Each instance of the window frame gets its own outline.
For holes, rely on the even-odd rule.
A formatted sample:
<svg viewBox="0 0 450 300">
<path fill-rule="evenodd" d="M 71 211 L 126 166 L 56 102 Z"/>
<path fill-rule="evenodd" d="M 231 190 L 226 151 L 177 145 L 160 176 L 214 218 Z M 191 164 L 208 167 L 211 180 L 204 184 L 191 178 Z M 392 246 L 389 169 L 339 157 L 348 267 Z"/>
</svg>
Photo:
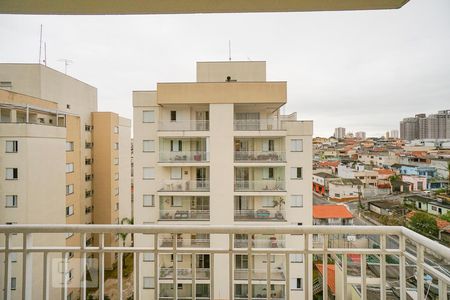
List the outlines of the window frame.
<svg viewBox="0 0 450 300">
<path fill-rule="evenodd" d="M 18 141 L 16 140 L 6 140 L 5 143 L 5 153 L 18 153 Z M 12 145 L 12 147 L 11 151 L 8 151 L 8 144 Z"/>
<path fill-rule="evenodd" d="M 5 208 L 17 208 L 18 206 L 18 195 L 5 195 Z M 9 199 L 12 200 L 12 205 L 8 205 L 8 199 L 9 201 L 8 197 L 13 197 Z"/>
<path fill-rule="evenodd" d="M 155 123 L 155 111 L 153 110 L 143 110 L 142 113 L 142 122 L 145 123 Z M 147 117 L 146 119 L 146 114 L 148 114 Z"/>
<path fill-rule="evenodd" d="M 145 153 L 151 152 L 155 152 L 155 140 L 143 140 L 142 143 L 142 152 L 147 152 Z M 146 146 L 147 144 L 147 148 Z"/>
<path fill-rule="evenodd" d="M 154 180 L 156 176 L 155 171 L 156 173 L 156 171 L 155 167 L 143 167 L 142 179 L 145 180 Z M 152 171 L 152 172 L 151 176 L 146 177 L 146 169 L 149 173 L 151 169 Z"/>
<path fill-rule="evenodd" d="M 153 194 L 143 194 L 143 198 L 142 199 L 143 203 L 143 207 L 155 207 L 155 195 Z M 151 203 L 150 205 L 146 205 L 146 197 L 150 197 L 150 203 Z"/>
<path fill-rule="evenodd" d="M 297 138 L 293 139 L 291 139 L 290 146 L 290 151 L 293 152 L 303 152 L 303 139 Z M 298 145 L 300 149 L 297 149 L 297 147 Z"/>
<path fill-rule="evenodd" d="M 18 168 L 5 168 L 5 180 L 18 180 Z M 13 176 L 11 177 L 10 177 L 8 173 L 10 170 L 12 173 L 13 174 L 9 174 Z"/>
<path fill-rule="evenodd" d="M 292 194 L 294 195 L 290 195 L 290 207 L 296 208 L 300 208 L 304 207 L 304 203 L 303 194 Z M 299 197 L 301 205 L 294 205 L 294 200 L 293 202 L 294 197 Z M 297 203 L 296 201 L 295 203 Z"/>
</svg>

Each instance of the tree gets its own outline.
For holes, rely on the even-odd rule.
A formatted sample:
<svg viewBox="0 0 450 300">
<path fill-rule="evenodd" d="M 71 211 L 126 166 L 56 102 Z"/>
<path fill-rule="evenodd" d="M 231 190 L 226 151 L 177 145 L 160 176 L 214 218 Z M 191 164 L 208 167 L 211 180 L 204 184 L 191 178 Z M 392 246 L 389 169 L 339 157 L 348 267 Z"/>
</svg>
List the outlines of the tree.
<svg viewBox="0 0 450 300">
<path fill-rule="evenodd" d="M 134 220 L 132 217 L 131 219 L 126 217 L 121 220 L 121 224 L 126 224 L 130 225 L 134 224 Z M 121 238 L 123 243 L 123 247 L 125 247 L 125 243 L 128 233 L 122 232 L 118 234 Z M 134 243 L 134 237 L 132 233 L 131 240 L 132 246 Z"/>
<path fill-rule="evenodd" d="M 423 212 L 416 212 L 412 218 L 411 217 L 410 224 L 412 228 L 424 234 L 433 236 L 437 237 L 439 232 L 439 229 L 435 218 Z"/>
</svg>

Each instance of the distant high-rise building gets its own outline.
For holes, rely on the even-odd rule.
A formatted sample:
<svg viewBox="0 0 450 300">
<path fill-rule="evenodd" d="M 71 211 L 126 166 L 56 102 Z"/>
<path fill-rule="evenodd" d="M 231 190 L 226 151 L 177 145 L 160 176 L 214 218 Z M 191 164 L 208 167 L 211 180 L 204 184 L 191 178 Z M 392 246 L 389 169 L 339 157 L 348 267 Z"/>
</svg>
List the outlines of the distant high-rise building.
<svg viewBox="0 0 450 300">
<path fill-rule="evenodd" d="M 355 137 L 358 139 L 365 139 L 366 137 L 366 132 L 362 131 L 359 131 L 355 133 Z"/>
<path fill-rule="evenodd" d="M 335 128 L 335 130 L 334 137 L 338 139 L 342 139 L 344 138 L 346 133 L 346 129 L 341 127 L 337 127 L 339 128 Z"/>
<path fill-rule="evenodd" d="M 390 138 L 390 134 L 389 131 L 386 131 L 385 134 L 385 138 L 388 139 Z"/>
<path fill-rule="evenodd" d="M 391 130 L 390 133 L 390 137 L 396 139 L 400 138 L 399 137 L 399 130 Z"/>
<path fill-rule="evenodd" d="M 418 114 L 412 118 L 407 118 L 403 119 L 400 123 L 400 137 L 405 140 L 424 139 L 446 139 L 450 138 L 450 110 L 443 110 L 435 114 L 429 115 L 428 117 L 424 114 Z"/>
</svg>

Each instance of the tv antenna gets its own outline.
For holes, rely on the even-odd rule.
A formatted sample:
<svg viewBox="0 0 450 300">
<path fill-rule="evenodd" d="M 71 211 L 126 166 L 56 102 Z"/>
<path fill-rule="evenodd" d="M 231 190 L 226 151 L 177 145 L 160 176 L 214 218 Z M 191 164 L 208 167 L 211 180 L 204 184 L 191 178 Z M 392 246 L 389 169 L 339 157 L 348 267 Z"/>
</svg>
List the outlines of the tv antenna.
<svg viewBox="0 0 450 300">
<path fill-rule="evenodd" d="M 42 44 L 42 36 L 43 26 L 41 23 L 40 28 L 40 38 L 39 53 L 39 58 L 38 63 L 41 64 L 41 60 Z"/>
<path fill-rule="evenodd" d="M 67 76 L 67 67 L 70 65 L 74 63 L 74 61 L 69 59 L 60 59 L 57 61 L 64 62 L 65 68 L 65 73 Z"/>
<path fill-rule="evenodd" d="M 229 60 L 230 62 L 232 58 L 231 57 L 231 40 L 229 40 Z"/>
</svg>

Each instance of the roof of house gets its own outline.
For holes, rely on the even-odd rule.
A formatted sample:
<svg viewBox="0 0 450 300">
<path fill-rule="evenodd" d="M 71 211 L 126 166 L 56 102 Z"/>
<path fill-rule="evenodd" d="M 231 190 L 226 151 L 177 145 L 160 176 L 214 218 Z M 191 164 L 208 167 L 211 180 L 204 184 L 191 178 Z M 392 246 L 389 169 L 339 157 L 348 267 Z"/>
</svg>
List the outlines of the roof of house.
<svg viewBox="0 0 450 300">
<path fill-rule="evenodd" d="M 430 204 L 440 207 L 447 208 L 445 209 L 450 209 L 450 204 L 445 202 L 433 201 L 434 202 L 430 202 Z"/>
<path fill-rule="evenodd" d="M 405 197 L 405 200 L 410 200 L 422 202 L 431 202 L 436 201 L 435 199 L 419 195 L 410 195 Z"/>
<path fill-rule="evenodd" d="M 327 267 L 327 284 L 330 289 L 335 296 L 336 293 L 335 274 L 335 265 L 333 264 L 328 264 Z M 323 275 L 323 264 L 315 264 L 315 265 L 319 272 Z"/>
<path fill-rule="evenodd" d="M 340 180 L 330 181 L 330 184 L 341 185 L 363 185 L 362 181 L 358 179 L 350 178 L 340 178 Z"/>
<path fill-rule="evenodd" d="M 338 166 L 340 162 L 338 161 L 321 161 L 319 165 L 321 166 L 336 167 Z"/>
<path fill-rule="evenodd" d="M 379 175 L 393 175 L 396 173 L 392 170 L 388 169 L 377 169 L 379 170 L 375 170 L 377 171 Z"/>
<path fill-rule="evenodd" d="M 396 207 L 400 206 L 399 205 L 398 203 L 393 201 L 386 200 L 384 201 L 378 201 L 370 202 L 370 206 L 371 205 L 384 209 L 388 209 Z"/>
<path fill-rule="evenodd" d="M 318 219 L 324 219 L 339 218 L 348 219 L 353 218 L 353 216 L 346 206 L 342 205 L 314 205 L 313 208 L 313 218 Z"/>
<path fill-rule="evenodd" d="M 323 172 L 319 172 L 312 175 L 315 176 L 316 176 L 324 178 L 338 178 L 337 176 L 327 173 Z"/>
</svg>

